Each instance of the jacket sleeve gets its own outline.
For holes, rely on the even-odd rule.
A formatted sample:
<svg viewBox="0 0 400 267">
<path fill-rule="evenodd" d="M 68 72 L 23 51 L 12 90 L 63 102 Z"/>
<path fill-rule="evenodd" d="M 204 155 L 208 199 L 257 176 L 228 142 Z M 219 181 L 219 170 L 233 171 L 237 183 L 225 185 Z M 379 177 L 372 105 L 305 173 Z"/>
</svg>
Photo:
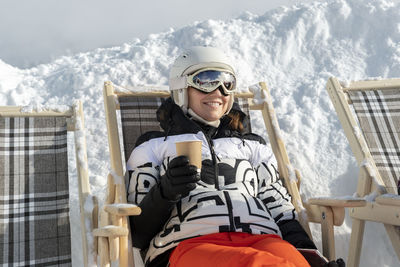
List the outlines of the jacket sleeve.
<svg viewBox="0 0 400 267">
<path fill-rule="evenodd" d="M 290 243 L 297 248 L 309 248 L 316 249 L 315 245 L 298 221 L 297 218 L 297 214 L 294 207 L 291 202 L 291 197 L 282 183 L 282 181 L 279 177 L 279 174 L 275 157 L 271 157 L 267 162 L 261 162 L 261 163 L 257 170 L 259 189 L 257 197 L 261 199 L 268 209 L 279 227 L 282 234 L 282 238 Z"/>
<path fill-rule="evenodd" d="M 278 225 L 282 234 L 282 238 L 290 243 L 297 248 L 317 249 L 314 243 L 309 237 L 301 225 L 297 220 L 287 220 L 283 221 L 279 221 Z"/>
<path fill-rule="evenodd" d="M 130 222 L 132 237 L 132 242 L 133 246 L 142 249 L 148 248 L 150 242 L 155 235 L 159 233 L 169 217 L 175 203 L 162 197 L 160 189 L 159 178 L 160 174 L 159 170 L 159 166 L 155 166 L 151 163 L 147 163 L 137 167 L 130 171 L 130 180 L 128 190 L 128 201 L 138 205 L 143 210 L 139 216 L 130 216 Z"/>
</svg>

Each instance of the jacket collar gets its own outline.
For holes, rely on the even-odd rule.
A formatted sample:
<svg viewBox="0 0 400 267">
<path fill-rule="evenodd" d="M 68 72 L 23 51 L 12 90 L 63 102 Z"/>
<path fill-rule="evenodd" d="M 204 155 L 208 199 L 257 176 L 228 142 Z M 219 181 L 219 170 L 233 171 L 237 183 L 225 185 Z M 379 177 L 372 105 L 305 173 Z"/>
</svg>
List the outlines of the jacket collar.
<svg viewBox="0 0 400 267">
<path fill-rule="evenodd" d="M 206 133 L 213 132 L 213 134 L 217 132 L 217 137 L 230 136 L 240 136 L 244 134 L 249 132 L 246 130 L 242 133 L 236 132 L 238 131 L 232 129 L 229 124 L 231 119 L 227 116 L 223 116 L 220 120 L 220 124 L 218 128 L 211 126 L 203 124 L 190 118 L 190 114 L 189 116 L 184 113 L 180 107 L 173 102 L 172 98 L 168 98 L 159 108 L 157 111 L 157 118 L 162 128 L 166 133 L 166 135 L 174 135 L 186 133 L 198 133 L 200 130 Z M 230 112 L 239 112 L 241 120 L 244 125 L 246 129 L 248 125 L 248 116 L 240 110 L 240 107 L 235 102 Z"/>
</svg>

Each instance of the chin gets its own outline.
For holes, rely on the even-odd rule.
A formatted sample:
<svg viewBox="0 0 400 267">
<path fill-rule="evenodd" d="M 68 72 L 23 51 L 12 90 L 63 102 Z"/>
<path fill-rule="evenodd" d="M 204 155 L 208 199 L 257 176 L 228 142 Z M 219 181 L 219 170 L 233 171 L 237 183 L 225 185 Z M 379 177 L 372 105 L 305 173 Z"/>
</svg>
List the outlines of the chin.
<svg viewBox="0 0 400 267">
<path fill-rule="evenodd" d="M 214 121 L 218 120 L 223 116 L 216 116 L 214 117 L 210 117 L 205 120 L 209 121 Z"/>
</svg>

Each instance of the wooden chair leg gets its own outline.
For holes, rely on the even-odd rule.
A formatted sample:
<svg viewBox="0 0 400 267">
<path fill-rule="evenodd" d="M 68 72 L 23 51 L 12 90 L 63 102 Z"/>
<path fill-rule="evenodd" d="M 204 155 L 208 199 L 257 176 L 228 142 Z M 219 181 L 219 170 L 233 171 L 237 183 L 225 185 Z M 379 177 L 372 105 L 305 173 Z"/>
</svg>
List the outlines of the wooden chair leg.
<svg viewBox="0 0 400 267">
<path fill-rule="evenodd" d="M 97 197 L 93 197 L 94 206 L 92 214 L 93 229 L 94 229 L 98 228 L 99 222 L 99 208 L 98 201 Z M 99 255 L 98 250 L 98 237 L 94 236 L 93 239 L 93 250 L 95 253 L 94 257 L 94 262 L 98 261 L 97 260 L 97 255 Z"/>
<path fill-rule="evenodd" d="M 109 237 L 109 243 L 110 257 L 110 261 L 113 262 L 118 260 L 119 256 L 119 241 L 120 237 Z"/>
<path fill-rule="evenodd" d="M 322 237 L 323 255 L 329 259 L 330 260 L 335 260 L 335 249 L 334 232 L 333 213 L 331 208 L 322 206 L 320 207 L 321 215 L 321 227 Z"/>
<path fill-rule="evenodd" d="M 109 267 L 111 263 L 110 260 L 110 252 L 109 241 L 108 237 L 98 237 L 98 251 L 100 266 L 103 267 Z M 109 217 L 107 212 L 102 209 L 101 210 L 99 214 L 99 226 L 101 227 L 109 225 Z"/>
<path fill-rule="evenodd" d="M 361 253 L 363 237 L 365 225 L 365 221 L 356 219 L 352 219 L 352 226 L 348 258 L 348 262 L 347 266 L 352 267 L 357 267 L 359 266 Z"/>
<path fill-rule="evenodd" d="M 111 262 L 110 264 L 109 249 L 109 242 L 107 237 L 100 237 L 98 238 L 99 244 L 98 243 L 99 248 L 100 266 L 101 267 L 110 267 Z"/>
<path fill-rule="evenodd" d="M 134 266 L 133 258 L 132 253 L 132 247 L 130 246 L 128 241 L 129 237 L 127 236 L 124 236 L 120 237 L 120 266 L 123 267 Z M 128 229 L 128 218 L 126 217 L 122 217 L 122 225 L 123 227 Z"/>
</svg>

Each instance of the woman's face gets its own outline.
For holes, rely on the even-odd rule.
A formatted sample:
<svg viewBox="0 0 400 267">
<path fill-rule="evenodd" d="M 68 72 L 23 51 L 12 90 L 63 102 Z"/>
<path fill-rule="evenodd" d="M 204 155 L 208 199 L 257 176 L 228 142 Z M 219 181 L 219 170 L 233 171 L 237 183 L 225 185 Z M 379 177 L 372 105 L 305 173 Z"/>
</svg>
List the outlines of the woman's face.
<svg viewBox="0 0 400 267">
<path fill-rule="evenodd" d="M 225 96 L 221 93 L 219 89 L 217 89 L 210 93 L 204 93 L 192 87 L 188 87 L 188 106 L 198 115 L 204 119 L 208 121 L 215 121 L 219 119 L 224 115 L 227 110 L 229 102 L 231 95 Z"/>
</svg>

